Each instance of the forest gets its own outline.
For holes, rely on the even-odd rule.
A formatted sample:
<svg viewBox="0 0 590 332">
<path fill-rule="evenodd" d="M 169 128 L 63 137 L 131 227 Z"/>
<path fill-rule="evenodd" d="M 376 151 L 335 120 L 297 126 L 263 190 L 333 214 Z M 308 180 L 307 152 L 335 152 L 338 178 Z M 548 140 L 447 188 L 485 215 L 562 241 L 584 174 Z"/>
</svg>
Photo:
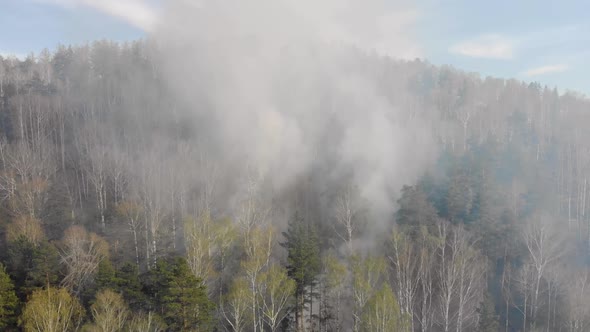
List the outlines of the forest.
<svg viewBox="0 0 590 332">
<path fill-rule="evenodd" d="M 270 62 L 250 63 L 248 55 L 239 55 L 238 70 L 225 65 L 237 62 L 190 49 L 171 58 L 150 40 L 121 43 L 101 40 L 87 45 L 63 46 L 21 59 L 0 57 L 0 331 L 372 331 L 590 331 L 590 183 L 590 100 L 582 95 L 515 80 L 485 77 L 420 60 L 404 61 L 349 47 L 284 49 Z"/>
</svg>

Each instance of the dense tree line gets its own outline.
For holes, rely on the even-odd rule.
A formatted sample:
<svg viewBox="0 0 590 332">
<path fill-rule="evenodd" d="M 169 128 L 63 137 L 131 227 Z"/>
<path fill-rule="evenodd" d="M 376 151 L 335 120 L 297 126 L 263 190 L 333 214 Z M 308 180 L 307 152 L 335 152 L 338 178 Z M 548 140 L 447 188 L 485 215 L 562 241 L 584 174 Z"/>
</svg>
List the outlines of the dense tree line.
<svg viewBox="0 0 590 332">
<path fill-rule="evenodd" d="M 487 78 L 419 61 L 406 62 L 350 50 L 357 66 L 376 83 L 382 96 L 411 114 L 427 114 L 440 152 L 436 164 L 415 183 L 407 183 L 388 203 L 397 211 L 377 227 L 371 204 L 350 174 L 334 176 L 330 171 L 337 158 L 327 153 L 319 163 L 279 190 L 247 160 L 225 160 L 209 124 L 213 121 L 190 109 L 163 78 L 157 47 L 146 41 L 121 44 L 103 41 L 84 46 L 60 48 L 23 59 L 0 58 L 0 329 L 34 331 L 566 331 L 587 331 L 590 327 L 589 279 L 590 227 L 589 211 L 590 143 L 584 125 L 590 121 L 590 103 L 585 97 L 518 81 Z M 327 144 L 339 134 L 332 132 L 316 144 Z M 203 108 L 213 107 L 204 99 L 195 104 Z"/>
</svg>

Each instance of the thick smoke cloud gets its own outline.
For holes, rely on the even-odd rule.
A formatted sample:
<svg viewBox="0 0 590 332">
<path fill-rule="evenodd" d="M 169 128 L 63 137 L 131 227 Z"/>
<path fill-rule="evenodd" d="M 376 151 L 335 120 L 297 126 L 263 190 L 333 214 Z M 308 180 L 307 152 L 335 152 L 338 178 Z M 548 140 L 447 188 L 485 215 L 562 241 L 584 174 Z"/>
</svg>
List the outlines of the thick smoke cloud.
<svg viewBox="0 0 590 332">
<path fill-rule="evenodd" d="M 279 192 L 295 184 L 301 176 L 313 170 L 321 169 L 323 179 L 319 186 L 348 177 L 360 188 L 361 194 L 370 204 L 376 220 L 385 220 L 393 210 L 396 196 L 403 184 L 411 184 L 437 157 L 429 123 L 423 113 L 405 109 L 404 104 L 385 94 L 377 79 L 382 75 L 367 68 L 366 52 L 403 57 L 418 55 L 419 49 L 411 40 L 407 31 L 417 12 L 380 1 L 326 1 L 250 0 L 246 1 L 174 1 L 165 7 L 153 37 L 163 53 L 161 63 L 166 82 L 178 95 L 179 102 L 199 119 L 198 129 L 213 147 L 214 154 L 224 163 L 252 167 Z"/>
</svg>

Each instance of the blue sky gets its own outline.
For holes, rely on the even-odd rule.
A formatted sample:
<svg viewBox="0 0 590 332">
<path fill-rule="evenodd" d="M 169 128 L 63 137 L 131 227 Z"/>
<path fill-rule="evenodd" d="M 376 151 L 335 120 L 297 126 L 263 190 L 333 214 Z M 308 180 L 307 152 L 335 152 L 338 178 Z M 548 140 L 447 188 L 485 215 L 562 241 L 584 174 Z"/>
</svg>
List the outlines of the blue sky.
<svg viewBox="0 0 590 332">
<path fill-rule="evenodd" d="M 536 81 L 553 86 L 558 86 L 561 90 L 570 89 L 590 94 L 590 88 L 590 1 L 582 0 L 574 1 L 570 0 L 554 1 L 536 0 L 504 0 L 484 1 L 451 0 L 447 1 L 433 1 L 421 7 L 423 15 L 417 25 L 426 57 L 436 64 L 450 64 L 469 71 L 479 72 L 484 76 L 513 77 L 527 81 Z"/>
<path fill-rule="evenodd" d="M 143 31 L 118 18 L 98 12 L 95 9 L 83 6 L 77 7 L 60 6 L 50 2 L 37 2 L 25 0 L 0 0 L 0 31 L 4 31 L 0 40 L 0 53 L 15 53 L 20 56 L 33 52 L 37 52 L 44 48 L 53 49 L 59 44 L 77 44 L 98 39 L 108 38 L 121 41 L 138 38 L 144 35 Z"/>
<path fill-rule="evenodd" d="M 536 0 L 419 0 L 406 2 L 402 5 L 397 4 L 398 0 L 390 0 L 395 6 L 378 7 L 400 12 L 393 15 L 379 14 L 382 20 L 402 20 L 404 24 L 393 29 L 389 21 L 385 25 L 389 30 L 380 32 L 388 40 L 387 31 L 397 34 L 408 34 L 411 39 L 411 46 L 407 41 L 401 46 L 419 50 L 415 55 L 427 59 L 434 64 L 450 64 L 458 68 L 492 76 L 542 82 L 552 87 L 557 86 L 560 90 L 571 89 L 590 95 L 590 28 L 590 0 L 564 0 L 558 1 Z M 46 48 L 53 49 L 59 44 L 77 44 L 104 38 L 120 41 L 136 39 L 146 35 L 158 17 L 160 0 L 0 0 L 0 54 L 15 54 L 21 56 Z M 403 19 L 405 13 L 411 13 L 411 18 Z M 367 3 L 360 0 L 346 0 L 350 2 Z M 389 0 L 372 0 L 378 2 Z"/>
</svg>

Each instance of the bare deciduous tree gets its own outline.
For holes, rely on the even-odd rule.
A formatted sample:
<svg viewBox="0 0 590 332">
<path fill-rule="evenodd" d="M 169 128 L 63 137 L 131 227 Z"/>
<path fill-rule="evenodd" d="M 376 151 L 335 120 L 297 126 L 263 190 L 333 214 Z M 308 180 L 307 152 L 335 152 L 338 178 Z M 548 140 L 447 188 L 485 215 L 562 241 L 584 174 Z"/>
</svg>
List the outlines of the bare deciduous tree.
<svg viewBox="0 0 590 332">
<path fill-rule="evenodd" d="M 144 312 L 134 313 L 129 320 L 129 323 L 127 327 L 129 332 L 160 332 L 165 331 L 165 326 L 157 317 L 153 312 L 149 311 L 148 313 Z"/>
<path fill-rule="evenodd" d="M 473 329 L 477 322 L 477 309 L 485 287 L 485 272 L 486 268 L 485 259 L 474 247 L 474 242 L 461 226 L 453 227 L 445 222 L 440 222 L 438 226 L 439 234 L 439 252 L 440 263 L 438 271 L 439 287 L 439 300 L 438 311 L 442 328 L 445 332 L 454 329 L 458 332 Z"/>
<path fill-rule="evenodd" d="M 193 274 L 202 280 L 208 287 L 210 293 L 214 291 L 212 285 L 216 272 L 214 268 L 213 247 L 214 247 L 212 229 L 212 221 L 210 215 L 203 215 L 197 222 L 189 218 L 186 219 L 184 229 L 184 238 L 187 261 Z"/>
<path fill-rule="evenodd" d="M 46 289 L 40 289 L 36 291 L 31 295 L 26 304 L 23 313 L 23 324 L 26 331 L 45 332 L 62 332 L 77 331 L 84 316 L 84 310 L 77 298 L 73 296 L 64 288 L 57 289 L 49 287 Z"/>
<path fill-rule="evenodd" d="M 34 218 L 42 218 L 41 214 L 49 197 L 48 189 L 57 169 L 53 155 L 53 150 L 51 146 L 41 143 L 36 151 L 28 144 L 21 142 L 13 146 L 8 146 L 4 144 L 0 144 L 0 152 L 3 165 L 2 173 L 0 173 L 0 189 L 4 199 L 8 200 L 10 211 L 13 216 L 17 216 L 28 215 Z"/>
<path fill-rule="evenodd" d="M 386 262 L 384 258 L 380 257 L 369 257 L 362 259 L 353 255 L 351 258 L 352 280 L 352 288 L 354 308 L 352 312 L 354 322 L 353 331 L 360 331 L 362 314 L 364 307 L 382 282 L 386 271 Z"/>
<path fill-rule="evenodd" d="M 335 217 L 339 227 L 336 228 L 336 232 L 341 239 L 345 242 L 349 255 L 353 253 L 353 239 L 360 230 L 361 222 L 359 214 L 360 214 L 360 199 L 358 196 L 358 188 L 356 188 L 351 185 L 347 185 L 345 189 L 339 193 L 336 199 L 334 211 Z"/>
<path fill-rule="evenodd" d="M 250 312 L 249 308 L 250 304 L 250 292 L 248 282 L 246 279 L 238 277 L 239 278 L 234 279 L 228 293 L 221 302 L 220 309 L 221 314 L 230 326 L 233 332 L 240 332 L 245 331 Z"/>
<path fill-rule="evenodd" d="M 124 328 L 129 315 L 129 310 L 126 303 L 121 295 L 109 289 L 105 289 L 97 293 L 95 301 L 91 307 L 91 312 L 94 324 L 89 327 L 90 331 L 103 332 L 115 332 L 122 331 Z"/>
<path fill-rule="evenodd" d="M 565 293 L 565 299 L 567 318 L 567 330 L 573 332 L 578 332 L 587 331 L 590 324 L 590 301 L 588 295 L 588 288 L 590 285 L 590 271 L 586 268 L 581 268 L 568 271 L 567 280 L 564 285 Z"/>
<path fill-rule="evenodd" d="M 274 230 L 271 227 L 263 228 L 256 227 L 249 230 L 248 237 L 244 239 L 244 249 L 246 257 L 242 262 L 241 266 L 250 287 L 250 307 L 253 331 L 257 331 L 262 328 L 262 318 L 260 314 L 259 291 L 260 273 L 269 265 L 275 238 Z"/>
<path fill-rule="evenodd" d="M 530 291 L 530 322 L 534 328 L 537 321 L 537 315 L 542 303 L 541 295 L 543 279 L 546 275 L 548 267 L 557 260 L 564 254 L 566 247 L 564 239 L 551 221 L 547 216 L 540 216 L 540 217 L 529 220 L 525 226 L 522 233 L 524 243 L 529 254 L 528 260 L 525 264 L 532 269 L 531 274 L 526 273 L 522 276 L 532 276 L 533 281 L 525 283 L 533 288 Z"/>
<path fill-rule="evenodd" d="M 413 318 L 415 316 L 414 311 L 414 304 L 418 289 L 420 280 L 418 276 L 418 272 L 420 260 L 415 258 L 418 253 L 415 252 L 414 243 L 408 235 L 398 230 L 394 230 L 391 236 L 389 243 L 391 251 L 387 256 L 392 266 L 393 272 L 393 279 L 398 300 L 402 314 L 406 315 Z M 411 329 L 414 330 L 414 323 L 412 318 L 411 325 Z"/>
<path fill-rule="evenodd" d="M 82 226 L 72 226 L 65 231 L 60 251 L 61 263 L 66 267 L 66 274 L 61 283 L 75 294 L 79 294 L 87 285 L 97 273 L 99 264 L 102 260 L 108 257 L 108 243 L 102 238 L 94 233 L 88 233 Z"/>
<path fill-rule="evenodd" d="M 435 313 L 435 280 L 437 264 L 436 256 L 437 239 L 428 233 L 425 227 L 422 227 L 420 235 L 417 254 L 418 256 L 417 277 L 419 286 L 420 300 L 416 310 L 418 312 L 415 316 L 420 325 L 420 331 L 425 332 L 433 329 Z"/>
<path fill-rule="evenodd" d="M 129 200 L 121 202 L 117 206 L 117 211 L 120 216 L 124 218 L 129 228 L 133 235 L 133 241 L 134 245 L 135 257 L 136 264 L 138 268 L 140 267 L 139 256 L 139 244 L 138 235 L 141 229 L 140 229 L 142 225 L 140 220 L 142 211 L 141 206 L 137 203 Z"/>
<path fill-rule="evenodd" d="M 21 238 L 25 239 L 34 245 L 38 245 L 45 237 L 43 229 L 39 220 L 35 218 L 26 215 L 15 218 L 13 222 L 8 225 L 7 224 L 6 233 L 7 242 L 14 242 Z"/>
<path fill-rule="evenodd" d="M 271 332 L 275 332 L 279 328 L 280 324 L 289 313 L 287 309 L 288 304 L 292 300 L 296 286 L 295 281 L 289 278 L 284 268 L 274 265 L 261 274 L 257 283 L 259 288 L 258 292 L 260 297 L 260 309 L 263 320 L 270 329 Z"/>
<path fill-rule="evenodd" d="M 155 265 L 158 255 L 158 245 L 163 235 L 164 230 L 163 226 L 168 210 L 167 200 L 161 188 L 164 188 L 165 174 L 164 166 L 161 160 L 161 156 L 155 151 L 151 151 L 145 155 L 140 162 L 135 165 L 139 168 L 138 191 L 143 206 L 142 208 L 145 221 L 146 258 L 148 269 Z"/>
</svg>

